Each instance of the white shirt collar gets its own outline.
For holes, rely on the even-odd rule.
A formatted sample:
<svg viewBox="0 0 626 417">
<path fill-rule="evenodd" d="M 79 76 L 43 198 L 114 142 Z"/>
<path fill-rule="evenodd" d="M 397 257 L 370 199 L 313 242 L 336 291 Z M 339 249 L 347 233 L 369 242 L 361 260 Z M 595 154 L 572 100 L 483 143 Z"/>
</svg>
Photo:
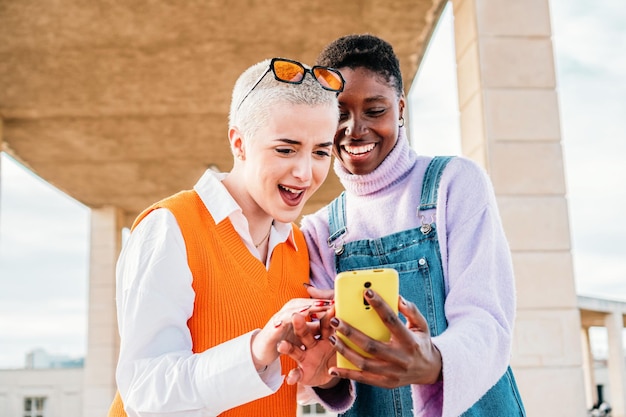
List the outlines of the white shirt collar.
<svg viewBox="0 0 626 417">
<path fill-rule="evenodd" d="M 217 224 L 227 218 L 229 218 L 235 229 L 253 255 L 260 259 L 260 255 L 252 240 L 249 229 L 248 222 L 243 213 L 241 208 L 230 194 L 222 182 L 228 173 L 218 173 L 208 168 L 195 185 L 194 189 L 198 194 L 203 203 Z M 288 241 L 297 250 L 298 250 L 293 233 L 293 228 L 291 223 L 283 223 L 275 220 L 272 227 L 269 239 L 268 262 L 266 266 L 269 266 L 269 260 L 274 249 L 279 244 Z"/>
</svg>

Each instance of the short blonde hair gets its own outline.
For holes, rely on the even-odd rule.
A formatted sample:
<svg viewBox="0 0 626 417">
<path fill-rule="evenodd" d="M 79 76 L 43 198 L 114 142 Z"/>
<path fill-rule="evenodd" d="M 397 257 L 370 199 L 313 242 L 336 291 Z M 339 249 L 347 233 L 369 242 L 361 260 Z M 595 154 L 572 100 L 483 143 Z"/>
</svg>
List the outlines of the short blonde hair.
<svg viewBox="0 0 626 417">
<path fill-rule="evenodd" d="M 268 122 L 270 113 L 275 105 L 279 103 L 301 104 L 313 106 L 324 105 L 335 107 L 337 111 L 337 121 L 339 116 L 337 93 L 323 89 L 319 83 L 310 73 L 306 74 L 301 84 L 291 84 L 276 80 L 269 67 L 271 60 L 267 59 L 250 67 L 242 73 L 236 82 L 233 89 L 229 117 L 229 127 L 237 126 L 244 135 L 254 135 L 262 125 Z M 262 79 L 250 93 L 250 89 L 267 70 Z"/>
</svg>

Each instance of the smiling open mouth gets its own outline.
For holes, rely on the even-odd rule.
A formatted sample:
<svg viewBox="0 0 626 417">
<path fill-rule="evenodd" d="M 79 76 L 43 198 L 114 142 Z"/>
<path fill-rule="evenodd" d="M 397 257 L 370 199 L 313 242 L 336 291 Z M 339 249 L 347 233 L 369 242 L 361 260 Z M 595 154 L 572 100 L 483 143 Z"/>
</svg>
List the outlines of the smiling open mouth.
<svg viewBox="0 0 626 417">
<path fill-rule="evenodd" d="M 346 152 L 352 155 L 359 156 L 357 155 L 362 155 L 372 151 L 376 146 L 376 143 L 370 143 L 370 144 L 354 146 L 355 145 L 344 145 L 343 148 Z"/>
<path fill-rule="evenodd" d="M 288 192 L 293 193 L 297 195 L 298 195 L 304 192 L 304 190 L 299 190 L 287 187 L 279 184 L 279 187 L 284 190 Z"/>
<path fill-rule="evenodd" d="M 280 193 L 285 203 L 291 206 L 296 206 L 300 203 L 303 198 L 305 193 L 304 194 L 305 189 L 297 189 L 278 184 L 278 188 Z"/>
</svg>

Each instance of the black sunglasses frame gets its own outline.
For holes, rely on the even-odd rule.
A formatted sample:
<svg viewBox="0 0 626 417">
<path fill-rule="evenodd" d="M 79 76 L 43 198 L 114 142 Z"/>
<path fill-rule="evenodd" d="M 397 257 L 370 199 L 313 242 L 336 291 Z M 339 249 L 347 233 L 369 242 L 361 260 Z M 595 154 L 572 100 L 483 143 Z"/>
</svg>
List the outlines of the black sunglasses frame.
<svg viewBox="0 0 626 417">
<path fill-rule="evenodd" d="M 324 90 L 335 92 L 338 94 L 343 91 L 345 83 L 344 78 L 338 70 L 330 67 L 320 66 L 314 66 L 309 69 L 307 68 L 300 62 L 285 58 L 272 58 L 271 62 L 266 70 L 246 93 L 237 106 L 238 111 L 245 100 L 259 84 L 270 71 L 273 73 L 275 80 L 290 84 L 301 84 L 308 73 L 317 81 Z M 303 77 L 297 81 L 291 81 L 280 78 L 276 73 L 274 65 L 279 61 L 294 64 L 301 68 L 303 72 Z M 336 89 L 325 86 L 315 75 L 316 69 L 322 69 L 337 75 L 341 83 L 340 88 Z"/>
</svg>

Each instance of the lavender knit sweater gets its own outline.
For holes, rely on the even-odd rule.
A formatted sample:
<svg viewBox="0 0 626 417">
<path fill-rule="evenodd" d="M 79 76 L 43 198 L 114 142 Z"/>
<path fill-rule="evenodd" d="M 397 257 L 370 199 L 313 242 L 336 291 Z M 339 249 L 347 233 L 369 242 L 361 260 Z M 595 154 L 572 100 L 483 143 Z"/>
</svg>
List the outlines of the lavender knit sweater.
<svg viewBox="0 0 626 417">
<path fill-rule="evenodd" d="M 484 170 L 468 159 L 457 157 L 448 164 L 441 178 L 436 213 L 436 220 L 443 265 L 446 293 L 445 312 L 449 327 L 433 340 L 443 357 L 443 383 L 432 385 L 412 385 L 415 417 L 456 417 L 463 413 L 494 385 L 505 372 L 510 359 L 512 333 L 515 311 L 515 288 L 510 251 L 501 223 L 492 186 Z M 397 145 L 375 171 L 366 175 L 351 175 L 335 160 L 334 169 L 346 191 L 347 229 L 346 242 L 357 240 L 378 238 L 404 230 L 419 227 L 420 222 L 415 213 L 419 204 L 423 175 L 431 158 L 419 156 L 410 148 L 402 127 Z M 329 234 L 328 221 L 328 210 L 326 206 L 317 212 L 303 218 L 301 227 L 307 240 L 311 258 L 312 284 L 320 288 L 332 288 L 336 272 L 333 251 L 325 244 Z M 433 211 L 426 212 L 428 220 Z"/>
</svg>

